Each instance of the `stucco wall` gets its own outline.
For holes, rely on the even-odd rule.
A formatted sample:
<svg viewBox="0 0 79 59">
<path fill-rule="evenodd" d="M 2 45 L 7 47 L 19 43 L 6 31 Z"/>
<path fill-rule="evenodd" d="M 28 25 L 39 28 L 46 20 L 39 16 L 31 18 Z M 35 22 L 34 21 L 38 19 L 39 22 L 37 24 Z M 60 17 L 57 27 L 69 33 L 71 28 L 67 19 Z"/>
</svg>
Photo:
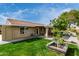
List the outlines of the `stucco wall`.
<svg viewBox="0 0 79 59">
<path fill-rule="evenodd" d="M 30 35 L 34 33 L 34 28 L 27 28 L 29 29 L 24 28 L 24 34 L 20 34 L 20 28 L 18 27 L 13 27 L 13 37 L 14 39 L 26 37 L 32 36 Z"/>
<path fill-rule="evenodd" d="M 43 34 L 44 30 L 43 31 L 39 29 L 41 28 L 37 27 L 28 27 L 28 30 L 25 26 L 24 29 L 24 34 L 20 34 L 20 27 L 18 26 L 3 26 L 1 27 L 2 31 L 2 40 L 13 40 L 22 38 L 27 37 L 31 37 L 32 35 L 36 36 L 34 35 L 40 35 L 42 31 Z M 39 34 L 37 34 L 36 29 L 40 30 L 39 31 Z"/>
<path fill-rule="evenodd" d="M 13 39 L 13 35 L 12 37 L 13 33 L 12 35 L 13 31 L 11 26 L 2 26 L 2 40 L 12 40 Z"/>
<path fill-rule="evenodd" d="M 5 40 L 13 40 L 25 37 L 29 37 L 33 34 L 34 36 L 35 34 L 34 31 L 35 33 L 35 28 L 28 28 L 27 30 L 25 26 L 24 30 L 24 34 L 20 34 L 20 27 L 12 26 L 3 26 L 2 29 L 3 29 L 2 32 L 2 39 Z"/>
</svg>

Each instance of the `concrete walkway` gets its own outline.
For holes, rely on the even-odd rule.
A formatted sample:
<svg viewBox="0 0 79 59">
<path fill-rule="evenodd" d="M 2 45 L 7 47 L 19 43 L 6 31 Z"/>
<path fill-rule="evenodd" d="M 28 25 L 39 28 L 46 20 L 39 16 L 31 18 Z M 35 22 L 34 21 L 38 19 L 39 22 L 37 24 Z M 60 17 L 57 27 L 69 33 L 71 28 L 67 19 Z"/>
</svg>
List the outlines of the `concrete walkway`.
<svg viewBox="0 0 79 59">
<path fill-rule="evenodd" d="M 6 44 L 11 42 L 5 41 L 0 41 L 0 45 L 2 44 Z"/>
<path fill-rule="evenodd" d="M 49 40 L 53 40 L 55 38 L 49 37 L 45 38 L 45 39 Z"/>
<path fill-rule="evenodd" d="M 13 40 L 9 41 L 0 41 L 0 45 L 3 44 L 11 43 L 12 42 L 16 42 L 29 39 L 40 37 L 42 36 L 33 36 L 31 37 L 30 37 L 18 39 Z"/>
<path fill-rule="evenodd" d="M 74 42 L 78 44 L 79 46 L 79 39 L 78 41 L 77 37 L 75 37 L 71 36 L 68 40 L 70 42 Z"/>
</svg>

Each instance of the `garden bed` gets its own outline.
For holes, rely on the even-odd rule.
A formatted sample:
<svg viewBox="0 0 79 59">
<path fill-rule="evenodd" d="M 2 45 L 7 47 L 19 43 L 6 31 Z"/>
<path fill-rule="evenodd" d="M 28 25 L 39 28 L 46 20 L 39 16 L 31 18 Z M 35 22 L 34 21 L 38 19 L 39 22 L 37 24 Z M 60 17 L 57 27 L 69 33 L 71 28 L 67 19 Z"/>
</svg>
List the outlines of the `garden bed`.
<svg viewBox="0 0 79 59">
<path fill-rule="evenodd" d="M 64 44 L 58 44 L 58 47 L 56 42 L 52 42 L 47 45 L 49 48 L 57 51 L 65 54 L 67 50 L 67 44 L 62 45 Z"/>
</svg>

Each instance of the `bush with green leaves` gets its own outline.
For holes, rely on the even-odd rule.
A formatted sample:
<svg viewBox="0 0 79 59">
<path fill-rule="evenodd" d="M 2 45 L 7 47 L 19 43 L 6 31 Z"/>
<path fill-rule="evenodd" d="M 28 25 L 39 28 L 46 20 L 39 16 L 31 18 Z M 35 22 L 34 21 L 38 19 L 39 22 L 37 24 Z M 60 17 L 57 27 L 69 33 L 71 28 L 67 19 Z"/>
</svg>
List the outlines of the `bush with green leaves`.
<svg viewBox="0 0 79 59">
<path fill-rule="evenodd" d="M 64 44 L 64 39 L 61 38 L 58 40 L 59 44 Z"/>
<path fill-rule="evenodd" d="M 53 27 L 54 28 L 61 30 L 66 30 L 68 26 L 69 25 L 67 20 L 63 19 L 55 19 L 52 21 Z"/>
</svg>

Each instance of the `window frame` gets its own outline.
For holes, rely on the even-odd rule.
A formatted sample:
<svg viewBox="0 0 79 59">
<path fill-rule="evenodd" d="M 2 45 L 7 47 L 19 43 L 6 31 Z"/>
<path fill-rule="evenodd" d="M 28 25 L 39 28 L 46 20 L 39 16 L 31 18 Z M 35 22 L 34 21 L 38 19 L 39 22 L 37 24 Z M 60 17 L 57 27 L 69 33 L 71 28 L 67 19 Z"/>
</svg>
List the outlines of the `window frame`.
<svg viewBox="0 0 79 59">
<path fill-rule="evenodd" d="M 20 27 L 20 34 L 24 34 L 25 30 L 25 28 L 24 27 Z"/>
</svg>

